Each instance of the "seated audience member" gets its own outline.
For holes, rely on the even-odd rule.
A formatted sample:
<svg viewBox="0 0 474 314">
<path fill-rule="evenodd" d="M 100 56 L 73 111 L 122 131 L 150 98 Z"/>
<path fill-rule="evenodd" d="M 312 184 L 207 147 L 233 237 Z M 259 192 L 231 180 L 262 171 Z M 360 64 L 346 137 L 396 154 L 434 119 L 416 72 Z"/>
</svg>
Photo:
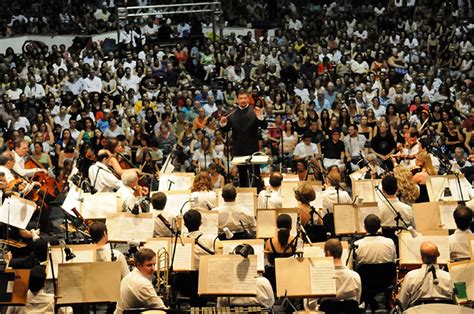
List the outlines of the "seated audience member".
<svg viewBox="0 0 474 314">
<path fill-rule="evenodd" d="M 471 209 L 467 206 L 459 205 L 455 210 L 453 214 L 457 229 L 455 230 L 453 234 L 449 236 L 449 241 L 450 259 L 454 260 L 471 259 L 471 247 L 470 243 L 472 235 L 470 228 L 473 218 L 473 213 Z"/>
<path fill-rule="evenodd" d="M 256 283 L 257 293 L 255 297 L 219 297 L 217 300 L 217 307 L 223 307 L 245 305 L 259 305 L 265 308 L 272 308 L 275 302 L 273 290 L 269 280 L 259 275 L 256 279 Z M 250 247 L 251 251 L 250 251 L 249 255 L 255 255 L 253 248 L 254 247 Z M 240 245 L 235 248 L 238 249 Z"/>
<path fill-rule="evenodd" d="M 126 309 L 135 308 L 166 309 L 166 307 L 161 298 L 157 294 L 152 284 L 152 278 L 155 271 L 156 263 L 156 254 L 153 250 L 146 248 L 142 248 L 136 253 L 135 260 L 135 268 L 126 276 L 121 280 L 120 295 L 120 299 L 114 314 L 122 314 Z"/>
<path fill-rule="evenodd" d="M 343 204 L 352 203 L 352 200 L 348 192 L 340 187 L 342 180 L 339 170 L 337 166 L 332 166 L 328 169 L 328 173 L 326 179 L 326 188 L 321 194 L 323 206 L 322 211 L 322 217 L 328 213 L 333 213 L 334 204 Z"/>
<path fill-rule="evenodd" d="M 402 284 L 400 292 L 398 296 L 398 300 L 404 309 L 406 309 L 413 305 L 417 300 L 425 298 L 439 298 L 452 299 L 453 295 L 453 285 L 451 281 L 451 277 L 449 273 L 443 270 L 441 270 L 437 264 L 437 259 L 440 254 L 437 247 L 434 243 L 426 241 L 422 243 L 420 247 L 420 251 L 423 264 L 422 264 L 421 268 L 413 270 L 407 273 Z"/>
<path fill-rule="evenodd" d="M 288 257 L 293 256 L 296 252 L 298 239 L 291 235 L 292 223 L 292 218 L 287 214 L 280 214 L 277 219 L 276 223 L 278 228 L 277 235 L 266 242 L 265 249 L 269 263 L 273 265 L 275 258 L 284 257 Z"/>
<path fill-rule="evenodd" d="M 194 251 L 195 263 L 196 267 L 199 267 L 199 260 L 201 255 L 214 255 L 214 249 L 213 245 L 215 237 L 211 235 L 207 235 L 202 233 L 199 229 L 202 223 L 202 219 L 201 214 L 199 211 L 191 209 L 186 212 L 183 216 L 184 224 L 188 231 L 186 236 L 195 239 Z"/>
<path fill-rule="evenodd" d="M 27 299 L 25 306 L 18 306 L 8 307 L 6 313 L 9 314 L 44 313 L 50 314 L 55 313 L 55 303 L 54 294 L 45 293 L 44 289 L 46 278 L 46 272 L 44 266 L 37 265 L 30 270 L 28 286 Z M 67 308 L 60 308 L 58 313 L 72 313 L 72 310 Z"/>
<path fill-rule="evenodd" d="M 216 194 L 213 190 L 213 185 L 210 177 L 207 171 L 200 171 L 194 178 L 193 183 L 191 187 L 191 199 L 198 198 L 197 202 L 193 202 L 193 207 L 207 210 L 211 210 L 212 208 L 216 207 Z"/>
<path fill-rule="evenodd" d="M 316 194 L 313 188 L 310 184 L 304 184 L 299 186 L 295 191 L 295 197 L 298 202 L 298 216 L 299 214 L 301 225 L 305 225 L 311 222 L 311 218 L 313 218 L 315 223 L 318 220 L 316 214 L 313 215 L 316 217 L 311 217 L 311 210 L 310 203 L 316 199 Z"/>
<path fill-rule="evenodd" d="M 343 248 L 341 242 L 337 239 L 333 238 L 326 241 L 324 248 L 325 254 L 327 256 L 333 257 L 335 270 L 336 288 L 336 298 L 342 300 L 352 299 L 360 303 L 362 285 L 361 284 L 361 280 L 359 274 L 347 268 L 342 261 L 341 257 L 342 257 Z M 316 299 L 309 299 L 306 305 L 309 309 L 316 309 Z"/>
<path fill-rule="evenodd" d="M 96 262 L 105 262 L 116 261 L 120 262 L 121 268 L 121 278 L 124 278 L 130 271 L 126 260 L 124 256 L 120 251 L 113 249 L 110 243 L 108 243 L 108 238 L 107 227 L 103 222 L 99 221 L 95 221 L 90 225 L 89 230 L 92 240 L 96 246 Z"/>
<path fill-rule="evenodd" d="M 219 224 L 219 231 L 222 231 L 226 227 L 233 232 L 244 232 L 242 224 L 253 236 L 256 230 L 256 220 L 253 211 L 249 209 L 244 207 L 236 202 L 237 193 L 235 187 L 231 184 L 226 184 L 222 190 L 222 196 L 224 203 L 220 206 L 214 209 L 220 213 L 218 218 Z"/>
<path fill-rule="evenodd" d="M 260 191 L 258 198 L 258 208 L 271 209 L 278 208 L 282 208 L 281 186 L 283 179 L 282 174 L 278 172 L 273 172 L 270 176 L 269 182 L 270 186 L 265 190 Z"/>
<path fill-rule="evenodd" d="M 369 214 L 364 220 L 364 227 L 367 233 L 365 237 L 355 242 L 356 248 L 357 264 L 377 264 L 395 262 L 396 258 L 396 249 L 393 240 L 377 234 L 381 227 L 381 222 L 379 217 L 373 214 Z"/>
</svg>

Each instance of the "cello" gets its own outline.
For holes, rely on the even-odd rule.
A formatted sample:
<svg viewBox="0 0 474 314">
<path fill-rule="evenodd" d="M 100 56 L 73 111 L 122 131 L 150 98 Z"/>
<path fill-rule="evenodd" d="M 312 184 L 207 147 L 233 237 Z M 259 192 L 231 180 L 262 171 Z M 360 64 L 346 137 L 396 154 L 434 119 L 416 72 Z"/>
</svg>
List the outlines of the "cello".
<svg viewBox="0 0 474 314">
<path fill-rule="evenodd" d="M 62 185 L 54 178 L 50 177 L 47 173 L 43 172 L 38 172 L 33 175 L 32 180 L 41 184 L 40 190 L 47 195 L 53 198 L 55 198 L 59 196 L 62 190 Z M 25 168 L 28 169 L 40 168 L 41 169 L 47 169 L 43 165 L 30 156 L 29 158 L 25 163 Z"/>
</svg>

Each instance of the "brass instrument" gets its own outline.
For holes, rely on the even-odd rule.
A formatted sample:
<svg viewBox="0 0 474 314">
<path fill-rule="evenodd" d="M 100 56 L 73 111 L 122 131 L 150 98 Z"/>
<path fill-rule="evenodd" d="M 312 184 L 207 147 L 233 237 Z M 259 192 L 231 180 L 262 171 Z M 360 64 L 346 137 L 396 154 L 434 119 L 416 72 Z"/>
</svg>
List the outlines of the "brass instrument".
<svg viewBox="0 0 474 314">
<path fill-rule="evenodd" d="M 158 294 L 162 296 L 166 299 L 168 297 L 170 289 L 169 282 L 169 267 L 170 259 L 169 254 L 165 248 L 161 248 L 161 249 L 157 251 L 157 264 L 156 268 L 157 278 L 157 282 L 156 287 L 158 291 Z"/>
</svg>

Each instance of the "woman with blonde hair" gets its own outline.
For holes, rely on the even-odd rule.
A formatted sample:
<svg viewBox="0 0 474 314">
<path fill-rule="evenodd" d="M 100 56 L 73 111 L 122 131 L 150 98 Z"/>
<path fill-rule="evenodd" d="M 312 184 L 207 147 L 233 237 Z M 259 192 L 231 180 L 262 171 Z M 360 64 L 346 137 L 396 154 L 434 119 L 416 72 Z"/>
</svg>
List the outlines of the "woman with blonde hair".
<svg viewBox="0 0 474 314">
<path fill-rule="evenodd" d="M 193 208 L 198 208 L 211 210 L 212 208 L 216 207 L 217 196 L 213 189 L 213 184 L 208 172 L 206 171 L 200 171 L 194 178 L 193 183 L 191 187 L 191 199 L 198 199 L 192 204 Z"/>
<path fill-rule="evenodd" d="M 426 180 L 427 182 L 429 176 L 437 175 L 437 171 L 434 167 L 430 155 L 426 152 L 422 152 L 417 155 L 416 160 L 416 168 L 412 170 L 413 176 L 413 182 L 419 186 L 420 190 L 420 195 L 416 202 L 418 203 L 423 202 L 429 202 L 429 198 L 426 185 Z"/>
<path fill-rule="evenodd" d="M 297 205 L 298 212 L 302 225 L 306 225 L 307 223 L 311 222 L 311 210 L 310 203 L 316 199 L 316 195 L 313 188 L 310 184 L 306 183 L 299 186 L 295 191 L 295 197 L 298 202 L 298 207 Z"/>
<path fill-rule="evenodd" d="M 413 175 L 409 168 L 400 165 L 394 166 L 394 175 L 397 180 L 398 191 L 399 195 L 399 199 L 403 202 L 410 205 L 416 202 L 420 195 L 420 190 L 416 183 L 414 183 L 413 179 Z"/>
</svg>

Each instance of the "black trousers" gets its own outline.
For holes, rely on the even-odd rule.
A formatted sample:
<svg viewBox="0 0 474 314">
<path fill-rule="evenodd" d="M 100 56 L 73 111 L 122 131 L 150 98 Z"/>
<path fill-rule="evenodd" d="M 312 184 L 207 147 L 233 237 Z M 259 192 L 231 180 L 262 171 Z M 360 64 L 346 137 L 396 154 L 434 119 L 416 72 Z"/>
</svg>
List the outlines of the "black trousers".
<svg viewBox="0 0 474 314">
<path fill-rule="evenodd" d="M 262 189 L 262 182 L 260 174 L 260 169 L 259 165 L 240 165 L 236 167 L 238 167 L 239 177 L 239 186 L 242 187 L 256 187 L 258 192 Z"/>
</svg>

